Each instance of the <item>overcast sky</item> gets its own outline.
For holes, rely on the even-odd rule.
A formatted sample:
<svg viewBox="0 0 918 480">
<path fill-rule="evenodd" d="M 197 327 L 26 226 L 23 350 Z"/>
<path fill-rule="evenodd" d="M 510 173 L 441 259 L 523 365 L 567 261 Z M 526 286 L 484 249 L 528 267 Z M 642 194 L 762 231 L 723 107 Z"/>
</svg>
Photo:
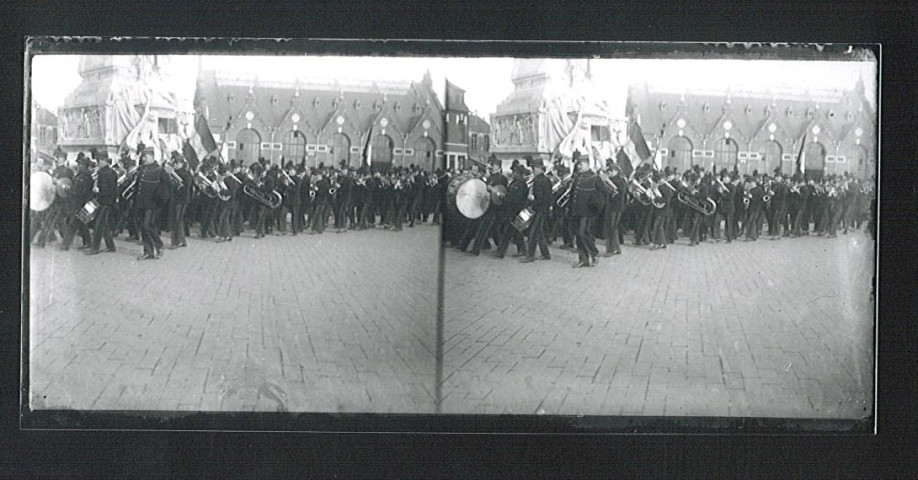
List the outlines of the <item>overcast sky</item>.
<svg viewBox="0 0 918 480">
<path fill-rule="evenodd" d="M 876 62 L 850 62 L 734 60 L 598 59 L 592 61 L 591 68 L 595 83 L 616 92 L 621 91 L 620 85 L 648 83 L 659 88 L 676 91 L 706 89 L 759 89 L 785 87 L 807 88 L 815 90 L 852 88 L 860 77 L 864 79 L 871 99 L 875 88 Z M 350 57 L 288 56 L 279 57 L 249 56 L 206 56 L 201 59 L 202 68 L 231 72 L 255 73 L 263 78 L 292 79 L 297 76 L 306 77 L 417 81 L 429 70 L 435 85 L 443 85 L 446 78 L 466 90 L 466 102 L 470 109 L 487 119 L 499 103 L 513 91 L 512 77 L 513 58 Z M 35 57 L 32 68 L 33 95 L 39 104 L 54 111 L 63 104 L 65 98 L 80 82 L 78 56 L 45 55 Z M 189 100 L 193 94 L 198 65 L 198 56 L 169 56 L 164 60 L 173 76 L 172 87 Z"/>
</svg>

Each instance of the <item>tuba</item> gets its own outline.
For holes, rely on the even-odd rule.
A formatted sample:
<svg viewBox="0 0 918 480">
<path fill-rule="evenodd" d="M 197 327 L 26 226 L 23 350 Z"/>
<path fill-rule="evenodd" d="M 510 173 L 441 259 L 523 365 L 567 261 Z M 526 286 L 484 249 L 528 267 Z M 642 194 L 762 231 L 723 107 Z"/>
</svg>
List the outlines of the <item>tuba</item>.
<svg viewBox="0 0 918 480">
<path fill-rule="evenodd" d="M 653 202 L 652 200 L 653 196 L 652 195 L 647 188 L 644 187 L 634 179 L 632 179 L 631 186 L 634 198 L 640 203 L 646 206 L 650 206 Z"/>
<path fill-rule="evenodd" d="M 278 208 L 282 202 L 282 197 L 278 192 L 274 191 L 266 194 L 260 191 L 248 184 L 243 186 L 243 193 L 269 208 L 271 209 Z M 314 192 L 310 192 L 310 196 L 314 196 Z"/>
<path fill-rule="evenodd" d="M 709 198 L 703 200 L 699 200 L 684 192 L 681 191 L 677 193 L 677 199 L 682 203 L 705 216 L 709 216 L 714 214 L 716 210 L 716 202 Z"/>
</svg>

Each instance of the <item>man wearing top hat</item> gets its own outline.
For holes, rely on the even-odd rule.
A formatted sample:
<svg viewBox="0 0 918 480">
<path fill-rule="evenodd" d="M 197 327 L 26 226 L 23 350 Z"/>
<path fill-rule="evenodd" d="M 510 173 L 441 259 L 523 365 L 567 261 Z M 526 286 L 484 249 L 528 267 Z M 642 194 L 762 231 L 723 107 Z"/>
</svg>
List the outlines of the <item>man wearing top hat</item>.
<svg viewBox="0 0 918 480">
<path fill-rule="evenodd" d="M 544 168 L 540 165 L 534 165 L 534 175 L 531 193 L 527 198 L 532 202 L 533 216 L 529 232 L 526 253 L 526 257 L 522 259 L 522 264 L 534 261 L 535 248 L 538 244 L 542 260 L 547 260 L 551 258 L 548 245 L 546 228 L 545 227 L 554 201 L 551 182 L 544 173 Z"/>
<path fill-rule="evenodd" d="M 112 235 L 112 220 L 111 216 L 118 194 L 117 182 L 119 177 L 110 166 L 111 160 L 106 156 L 102 156 L 99 160 L 99 168 L 95 191 L 97 191 L 96 200 L 99 205 L 95 219 L 95 226 L 92 237 L 91 247 L 85 254 L 92 255 L 100 253 L 101 242 L 104 238 L 107 253 L 116 251 Z"/>
</svg>

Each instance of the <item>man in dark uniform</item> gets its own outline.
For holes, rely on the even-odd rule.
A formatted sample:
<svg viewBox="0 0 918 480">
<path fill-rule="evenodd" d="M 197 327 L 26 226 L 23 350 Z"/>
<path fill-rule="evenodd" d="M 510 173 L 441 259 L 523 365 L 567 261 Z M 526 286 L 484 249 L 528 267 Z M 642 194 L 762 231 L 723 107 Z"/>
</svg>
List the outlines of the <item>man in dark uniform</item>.
<svg viewBox="0 0 918 480">
<path fill-rule="evenodd" d="M 747 241 L 756 241 L 759 235 L 759 231 L 761 224 L 761 218 L 764 213 L 764 209 L 765 205 L 764 200 L 764 188 L 754 180 L 746 185 L 745 190 L 750 197 L 745 228 L 746 237 Z"/>
<path fill-rule="evenodd" d="M 517 248 L 515 257 L 522 256 L 526 249 L 525 242 L 520 232 L 512 226 L 512 222 L 525 207 L 529 191 L 524 175 L 529 174 L 522 169 L 526 167 L 518 166 L 512 170 L 512 180 L 509 185 L 507 195 L 495 221 L 496 225 L 498 241 L 498 248 L 491 254 L 496 258 L 503 258 L 512 240 Z"/>
<path fill-rule="evenodd" d="M 604 184 L 590 168 L 588 157 L 580 157 L 580 163 L 579 172 L 575 174 L 571 192 L 570 211 L 575 229 L 575 240 L 579 256 L 579 262 L 572 266 L 576 268 L 594 266 L 598 263 L 598 252 L 591 230 L 593 220 L 602 208 L 604 196 L 609 193 Z"/>
<path fill-rule="evenodd" d="M 664 183 L 665 178 L 663 172 L 658 171 L 653 174 L 654 182 L 657 184 L 656 189 L 661 196 L 656 200 L 656 204 L 664 204 L 662 208 L 654 207 L 652 228 L 653 232 L 651 249 L 665 249 L 667 243 L 666 226 L 673 213 L 672 206 L 676 192 L 670 183 Z"/>
<path fill-rule="evenodd" d="M 118 193 L 117 182 L 118 176 L 110 166 L 111 160 L 106 156 L 100 156 L 99 161 L 100 166 L 98 173 L 96 191 L 96 200 L 99 205 L 95 219 L 95 228 L 93 232 L 91 248 L 85 253 L 92 255 L 100 253 L 101 242 L 104 238 L 107 253 L 116 251 L 112 236 L 112 220 L 111 215 Z"/>
<path fill-rule="evenodd" d="M 735 186 L 731 181 L 725 168 L 720 172 L 720 182 L 722 186 L 719 191 L 719 197 L 717 203 L 717 214 L 723 217 L 724 224 L 724 236 L 727 243 L 731 243 L 736 238 L 735 209 Z"/>
<path fill-rule="evenodd" d="M 230 198 L 220 203 L 217 232 L 218 237 L 216 241 L 219 243 L 232 240 L 231 220 L 238 205 L 238 199 L 240 192 L 241 185 L 233 175 L 229 175 L 226 166 L 220 165 L 217 172 L 217 180 L 221 187 L 225 186 L 224 194 Z"/>
<path fill-rule="evenodd" d="M 311 221 L 312 225 L 312 234 L 322 234 L 325 229 L 325 225 L 328 215 L 329 190 L 331 186 L 329 182 L 324 176 L 322 172 L 320 172 L 312 178 L 312 182 L 315 186 L 315 197 L 313 200 L 314 208 Z"/>
<path fill-rule="evenodd" d="M 172 219 L 173 223 L 172 228 L 170 248 L 174 249 L 187 246 L 186 242 L 185 233 L 186 226 L 185 223 L 186 210 L 191 198 L 192 188 L 192 177 L 186 166 L 185 158 L 181 155 L 178 155 L 173 158 L 173 165 L 174 171 L 181 179 L 182 183 L 182 187 L 176 187 L 172 200 L 172 206 L 173 210 Z"/>
<path fill-rule="evenodd" d="M 771 235 L 771 240 L 780 240 L 783 235 L 786 226 L 787 188 L 782 174 L 776 173 L 774 181 L 771 186 L 772 194 L 770 205 L 773 229 Z"/>
<path fill-rule="evenodd" d="M 610 257 L 613 255 L 618 255 L 622 253 L 621 245 L 619 245 L 619 226 L 622 216 L 622 211 L 625 207 L 625 196 L 627 192 L 628 185 L 620 174 L 621 170 L 615 165 L 615 161 L 610 158 L 606 160 L 606 167 L 609 172 L 609 179 L 617 190 L 611 191 L 606 196 L 605 206 L 603 208 L 603 228 L 605 229 L 606 243 L 606 252 L 603 256 Z"/>
<path fill-rule="evenodd" d="M 214 236 L 216 220 L 216 216 L 218 205 L 220 201 L 218 198 L 212 198 L 202 193 L 199 198 L 201 230 L 200 236 L 204 239 L 209 238 Z M 202 166 L 202 172 L 209 172 L 204 175 L 210 182 L 216 182 L 216 177 L 213 171 L 215 167 L 212 159 Z"/>
<path fill-rule="evenodd" d="M 530 228 L 526 252 L 526 257 L 522 259 L 523 264 L 534 261 L 535 248 L 538 243 L 541 259 L 547 260 L 551 258 L 549 251 L 545 226 L 554 200 L 551 181 L 545 176 L 543 166 L 534 164 L 534 174 L 532 190 L 528 197 L 531 202 L 534 213 Z"/>
<path fill-rule="evenodd" d="M 495 222 L 497 218 L 503 210 L 502 205 L 497 205 L 492 203 L 479 220 L 475 231 L 472 249 L 468 253 L 472 255 L 479 255 L 481 250 L 487 248 L 486 246 L 489 242 L 489 238 Z M 499 186 L 507 189 L 508 184 L 507 180 L 500 171 L 500 166 L 495 164 L 489 167 L 490 173 L 486 180 L 487 185 L 490 186 L 489 191 L 493 188 Z"/>
<path fill-rule="evenodd" d="M 301 205 L 302 197 L 300 189 L 301 187 L 301 179 L 297 174 L 295 166 L 291 163 L 287 167 L 288 171 L 287 174 L 290 179 L 284 199 L 291 216 L 291 233 L 295 236 L 302 231 L 302 220 Z"/>
<path fill-rule="evenodd" d="M 136 197 L 137 208 L 142 219 L 140 229 L 143 243 L 144 253 L 138 260 L 154 259 L 162 256 L 163 243 L 159 236 L 155 223 L 157 218 L 158 211 L 164 203 L 166 196 L 164 189 L 169 188 L 170 182 L 169 175 L 160 167 L 149 153 L 143 153 L 142 158 L 142 164 L 139 176 Z"/>
<path fill-rule="evenodd" d="M 73 186 L 67 202 L 64 202 L 64 210 L 62 214 L 64 228 L 64 237 L 59 248 L 64 251 L 69 250 L 75 235 L 79 231 L 83 244 L 78 248 L 81 250 L 90 248 L 92 242 L 88 226 L 76 218 L 76 214 L 82 209 L 85 204 L 91 200 L 94 182 L 90 170 L 91 161 L 83 155 L 77 158 L 78 169 L 73 181 Z"/>
</svg>

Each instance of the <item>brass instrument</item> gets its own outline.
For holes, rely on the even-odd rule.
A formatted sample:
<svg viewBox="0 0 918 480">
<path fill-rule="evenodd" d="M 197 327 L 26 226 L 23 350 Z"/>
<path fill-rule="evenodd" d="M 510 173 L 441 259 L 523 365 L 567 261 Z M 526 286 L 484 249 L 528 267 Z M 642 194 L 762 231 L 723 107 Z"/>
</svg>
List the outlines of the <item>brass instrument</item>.
<svg viewBox="0 0 918 480">
<path fill-rule="evenodd" d="M 169 174 L 175 186 L 179 189 L 183 188 L 184 184 L 180 176 L 175 172 L 174 168 L 171 167 L 166 170 Z"/>
<path fill-rule="evenodd" d="M 728 192 L 728 188 L 726 186 L 719 178 L 714 178 L 717 183 L 718 192 L 722 194 L 726 193 Z"/>
<path fill-rule="evenodd" d="M 202 172 L 198 172 L 194 179 L 198 186 L 205 195 L 211 198 L 218 198 L 222 201 L 228 201 L 232 198 L 229 194 L 225 193 L 226 188 L 224 184 L 221 186 L 218 182 L 209 180 Z"/>
<path fill-rule="evenodd" d="M 763 201 L 768 204 L 772 198 L 774 194 L 773 190 L 769 188 L 763 197 Z"/>
<path fill-rule="evenodd" d="M 280 172 L 283 178 L 282 179 L 285 183 L 287 185 L 291 185 L 294 183 L 293 181 L 285 171 L 281 169 Z"/>
<path fill-rule="evenodd" d="M 429 187 L 436 187 L 438 183 L 438 179 L 434 176 L 432 175 L 428 177 L 428 182 L 427 182 Z"/>
<path fill-rule="evenodd" d="M 677 193 L 677 199 L 690 208 L 706 216 L 709 216 L 714 214 L 716 210 L 716 202 L 709 198 L 702 200 L 698 200 L 691 195 L 681 191 Z"/>
<path fill-rule="evenodd" d="M 632 179 L 631 184 L 633 196 L 638 202 L 646 206 L 649 206 L 653 204 L 654 197 L 648 188 L 643 187 L 636 179 Z"/>
<path fill-rule="evenodd" d="M 127 182 L 133 178 L 137 171 L 139 167 L 134 167 L 129 171 L 125 173 L 119 177 L 117 183 L 119 188 L 124 187 Z"/>
<path fill-rule="evenodd" d="M 619 194 L 618 188 L 607 174 L 603 172 L 599 172 L 598 176 L 612 192 L 613 196 Z"/>
<path fill-rule="evenodd" d="M 244 185 L 243 189 L 243 193 L 247 195 L 262 204 L 271 209 L 278 208 L 282 203 L 282 197 L 278 192 L 274 191 L 266 194 L 249 185 Z"/>
<path fill-rule="evenodd" d="M 311 200 L 315 199 L 318 188 L 315 184 L 311 184 L 310 187 L 309 192 L 309 196 Z"/>
<path fill-rule="evenodd" d="M 123 200 L 128 201 L 131 199 L 136 192 L 138 183 L 139 175 L 134 174 L 132 180 L 122 192 L 121 196 Z"/>
</svg>

